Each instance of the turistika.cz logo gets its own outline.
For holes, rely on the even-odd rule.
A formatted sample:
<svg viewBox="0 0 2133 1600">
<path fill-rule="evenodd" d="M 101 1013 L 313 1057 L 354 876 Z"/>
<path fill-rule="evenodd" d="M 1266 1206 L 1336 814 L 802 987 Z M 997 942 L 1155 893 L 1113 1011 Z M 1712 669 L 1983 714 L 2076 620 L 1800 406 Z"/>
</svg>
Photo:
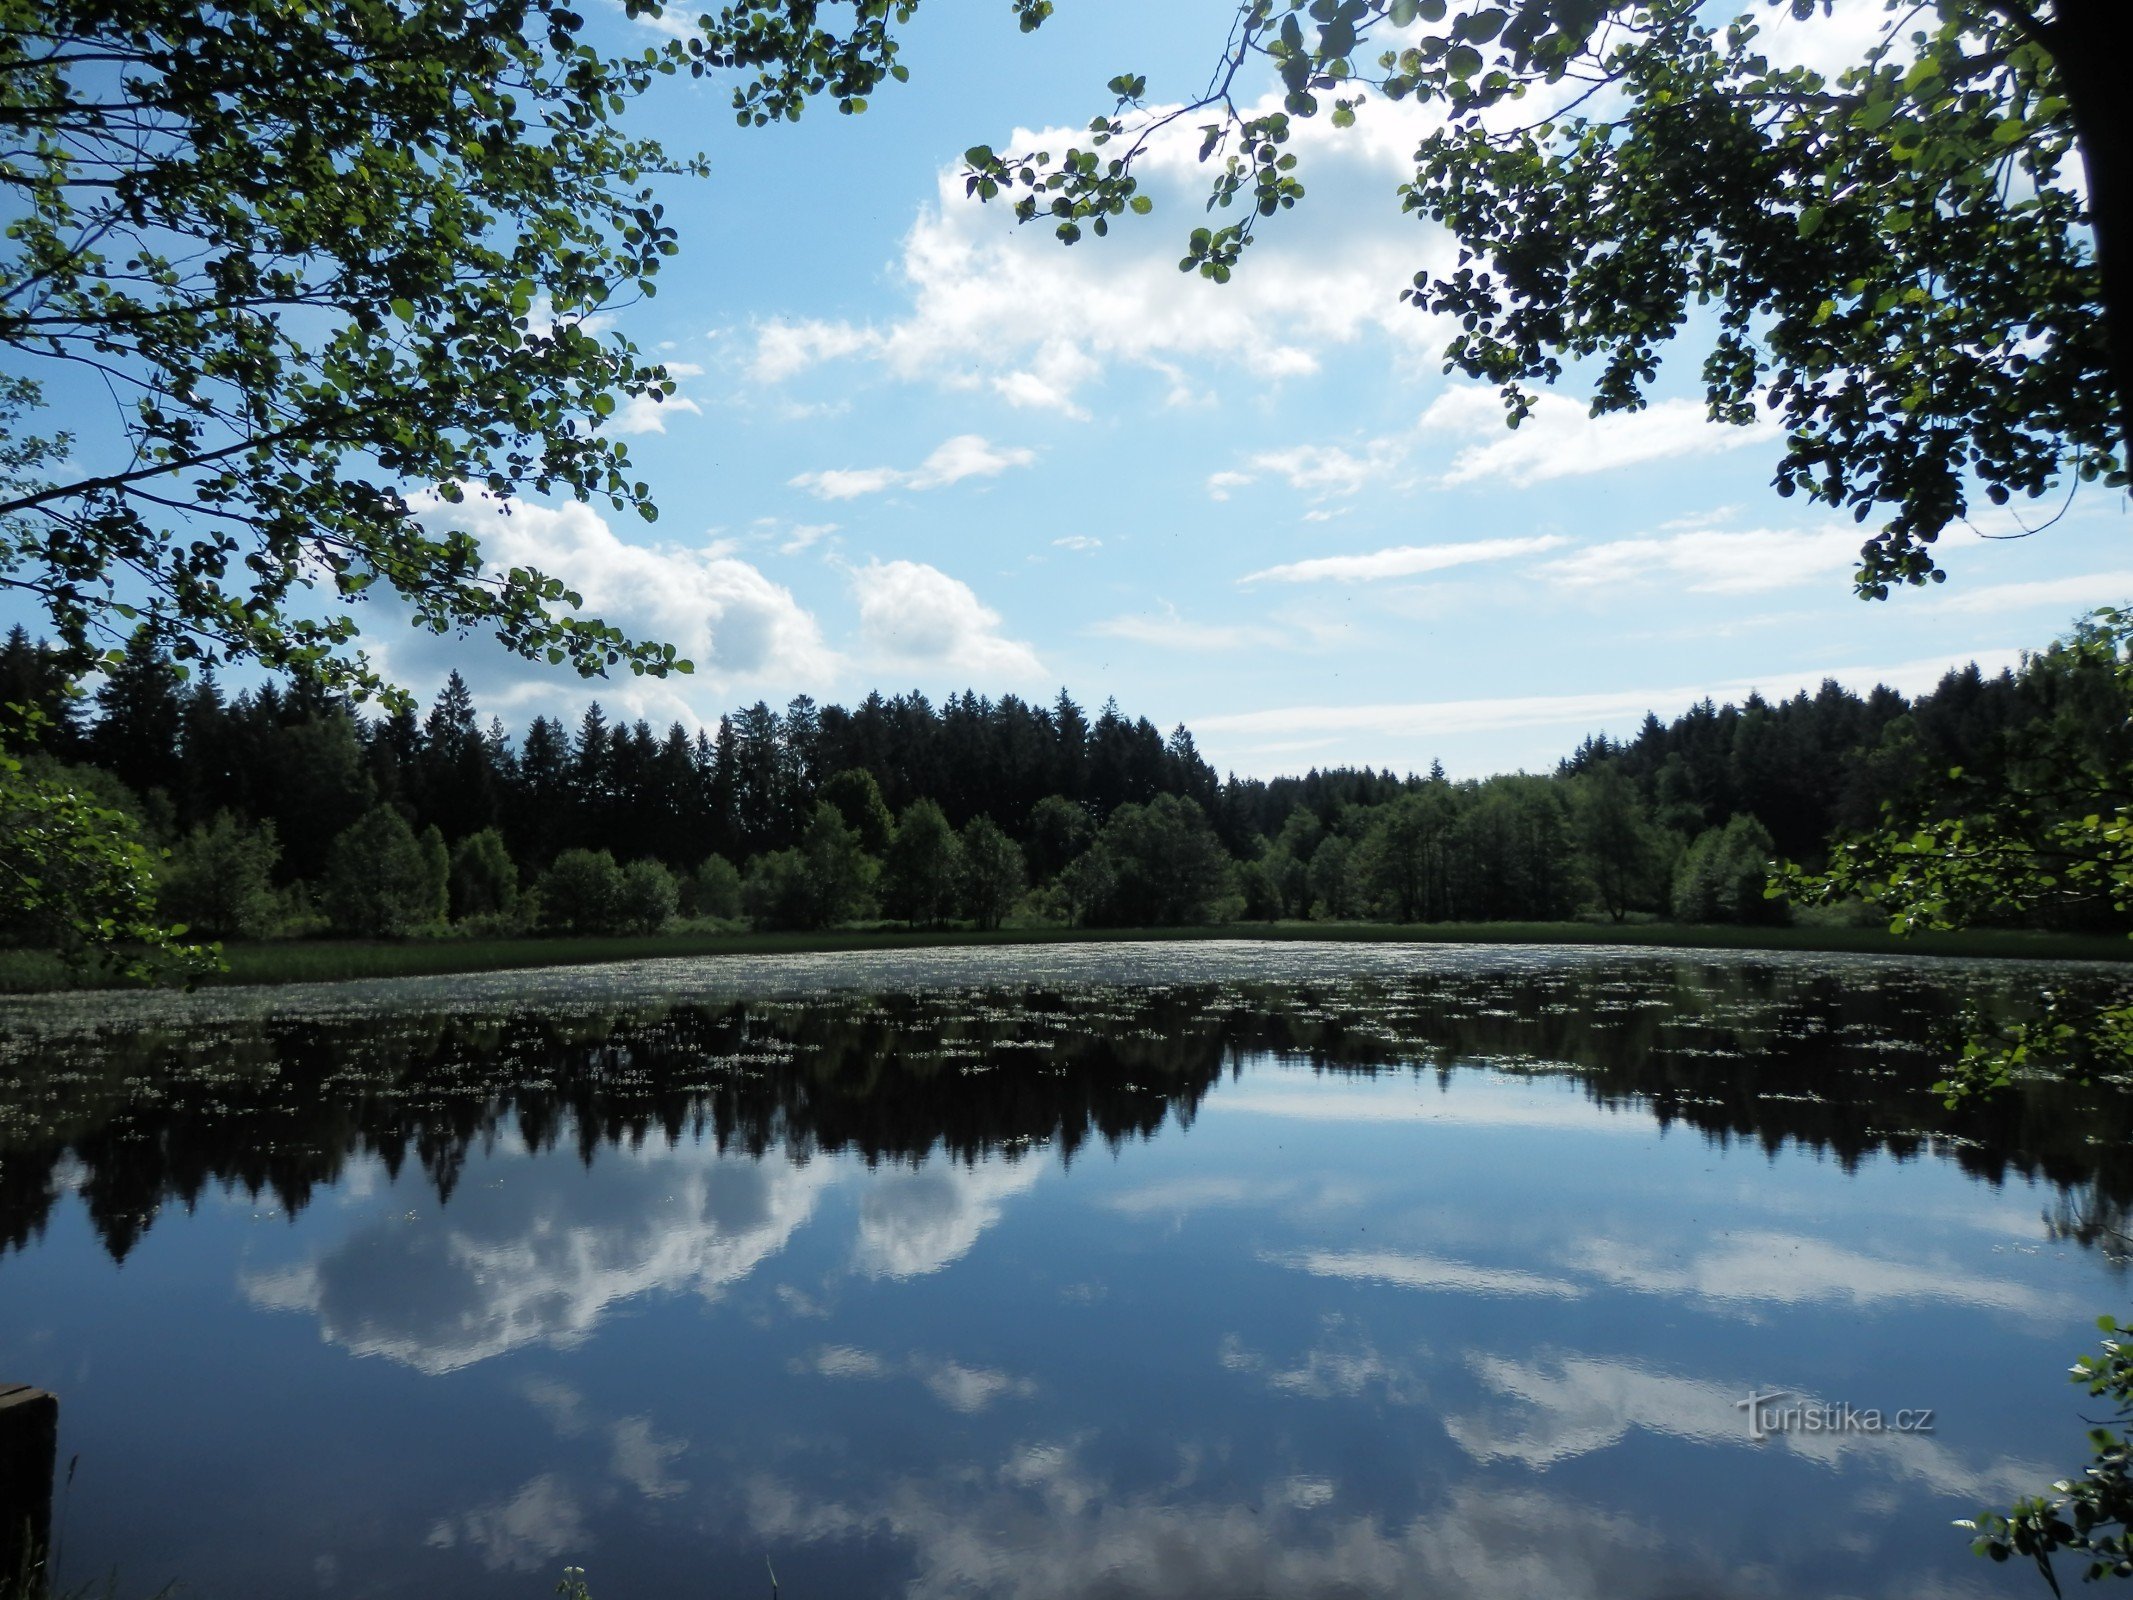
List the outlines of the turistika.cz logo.
<svg viewBox="0 0 2133 1600">
<path fill-rule="evenodd" d="M 1873 1408 L 1862 1409 L 1845 1402 L 1831 1402 L 1795 1397 L 1791 1391 L 1757 1392 L 1734 1404 L 1747 1413 L 1750 1438 L 1759 1442 L 1777 1434 L 1828 1434 L 1933 1433 L 1935 1426 L 1934 1409 L 1902 1409 L 1889 1413 Z"/>
</svg>

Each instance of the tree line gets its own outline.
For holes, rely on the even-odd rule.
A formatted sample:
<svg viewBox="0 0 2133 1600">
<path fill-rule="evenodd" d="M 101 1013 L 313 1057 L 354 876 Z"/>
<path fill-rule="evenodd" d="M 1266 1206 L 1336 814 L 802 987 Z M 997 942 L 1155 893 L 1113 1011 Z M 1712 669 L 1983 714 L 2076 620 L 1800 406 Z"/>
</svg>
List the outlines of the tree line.
<svg viewBox="0 0 2133 1600">
<path fill-rule="evenodd" d="M 2125 710 L 2110 683 L 2082 681 L 2079 651 L 2043 651 L 2019 673 L 1958 669 L 1916 700 L 1881 685 L 1862 696 L 1832 681 L 1787 700 L 1697 705 L 1668 723 L 1650 714 L 1632 738 L 1589 737 L 1551 772 L 1473 779 L 1339 767 L 1269 780 L 1218 776 L 1182 725 L 1165 734 L 1107 701 L 1092 717 L 1064 691 L 1048 706 L 1013 697 L 872 695 L 850 708 L 795 698 L 780 712 L 759 701 L 702 730 L 623 722 L 590 703 L 574 724 L 539 716 L 518 735 L 482 715 L 456 672 L 428 708 L 365 718 L 345 698 L 302 680 L 225 693 L 212 671 L 188 671 L 144 628 L 92 689 L 69 678 L 61 654 L 16 628 L 0 646 L 0 704 L 43 725 L 37 761 L 136 822 L 162 854 L 156 890 L 165 913 L 207 937 L 401 936 L 457 926 L 484 933 L 656 931 L 677 921 L 813 929 L 882 919 L 928 927 L 1046 921 L 1092 926 L 1167 926 L 1247 919 L 1381 920 L 1400 923 L 1665 917 L 1698 922 L 1783 920 L 1789 908 L 1763 891 L 1774 859 L 1822 866 L 1836 840 L 1874 827 L 1887 808 L 1911 815 L 2021 776 L 2025 752 L 2044 738 L 2125 742 Z M 2110 906 L 2058 907 L 2029 919 L 2092 927 L 2124 922 Z M 33 944 L 42 930 L 19 922 L 9 936 Z"/>
</svg>

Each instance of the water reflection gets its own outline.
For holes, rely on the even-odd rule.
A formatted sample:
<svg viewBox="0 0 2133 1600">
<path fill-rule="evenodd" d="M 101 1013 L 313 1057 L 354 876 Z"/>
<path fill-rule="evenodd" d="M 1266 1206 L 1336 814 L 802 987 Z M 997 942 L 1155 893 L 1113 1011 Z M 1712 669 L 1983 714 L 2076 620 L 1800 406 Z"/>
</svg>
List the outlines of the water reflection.
<svg viewBox="0 0 2133 1600">
<path fill-rule="evenodd" d="M 409 1012 L 378 1001 L 314 1017 L 265 1015 L 183 1030 L 100 1022 L 98 1010 L 0 1014 L 0 1250 L 37 1237 L 62 1189 L 78 1193 L 112 1257 L 122 1259 L 166 1205 L 195 1206 L 214 1185 L 239 1190 L 295 1216 L 366 1156 L 394 1179 L 412 1157 L 442 1204 L 454 1198 L 470 1154 L 511 1146 L 539 1154 L 569 1143 L 582 1158 L 704 1139 L 721 1152 L 856 1153 L 872 1165 L 954 1156 L 875 1190 L 859 1251 L 862 1270 L 893 1279 L 935 1272 L 956 1260 L 1037 1169 L 975 1164 L 1048 1146 L 1067 1162 L 1093 1141 L 1110 1148 L 1191 1121 L 1226 1067 L 1262 1054 L 1340 1074 L 1485 1064 L 1502 1071 L 1571 1071 L 1608 1119 L 1568 1102 L 1398 1101 L 1322 1084 L 1245 1084 L 1226 1093 L 1226 1108 L 1315 1121 L 1496 1119 L 1590 1131 L 1684 1124 L 1723 1145 L 1807 1146 L 1851 1169 L 1870 1154 L 1942 1154 L 1983 1178 L 2041 1177 L 2066 1193 L 2058 1235 L 2122 1255 L 2133 1186 L 2133 1098 L 2037 1082 L 1989 1107 L 1948 1113 L 1928 1088 L 1948 1058 L 1962 1001 L 2018 1006 L 2041 980 L 2020 968 L 1592 957 L 1569 952 L 1507 970 L 1347 976 L 1304 984 L 1210 983 L 667 1003 Z M 450 1005 L 434 981 L 413 991 Z M 647 1264 L 645 1240 L 621 1254 Z"/>
<path fill-rule="evenodd" d="M 0 1365 L 64 1387 L 83 1467 L 70 1526 L 95 1565 L 225 1593 L 538 1594 L 565 1561 L 591 1565 L 600 1593 L 746 1588 L 771 1558 L 786 1593 L 913 1596 L 1762 1595 L 1991 1592 L 1948 1520 L 2043 1484 L 2081 1426 L 2059 1369 L 2109 1295 L 2132 1193 L 2124 1103 L 2108 1091 L 2029 1084 L 2001 1107 L 1950 1114 L 1930 1091 L 1959 998 L 2017 1004 L 2024 973 L 1924 967 L 1537 955 L 1456 965 L 1300 961 L 1291 981 L 1196 967 L 1172 981 L 664 996 L 564 993 L 519 1006 L 452 996 L 142 1018 L 36 1014 L 0 1046 Z M 1940 1409 L 1932 1435 L 1749 1435 L 1742 1397 L 1780 1387 L 1803 1400 Z"/>
<path fill-rule="evenodd" d="M 691 1150 L 620 1152 L 593 1183 L 572 1167 L 521 1158 L 485 1158 L 474 1167 L 479 1181 L 458 1183 L 450 1203 L 380 1217 L 310 1262 L 243 1275 L 242 1292 L 258 1308 L 312 1313 L 326 1338 L 360 1355 L 382 1355 L 429 1374 L 445 1373 L 532 1343 L 565 1349 L 584 1339 L 611 1305 L 641 1296 L 686 1291 L 712 1300 L 781 1249 L 810 1214 L 829 1174 L 820 1168 L 705 1155 Z"/>
</svg>

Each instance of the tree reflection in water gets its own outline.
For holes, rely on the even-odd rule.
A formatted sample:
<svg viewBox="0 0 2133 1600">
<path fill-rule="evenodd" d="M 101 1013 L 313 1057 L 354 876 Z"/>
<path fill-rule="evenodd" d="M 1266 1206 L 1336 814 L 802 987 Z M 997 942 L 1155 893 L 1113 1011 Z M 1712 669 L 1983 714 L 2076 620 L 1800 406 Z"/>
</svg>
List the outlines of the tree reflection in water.
<svg viewBox="0 0 2133 1600">
<path fill-rule="evenodd" d="M 515 1139 L 534 1152 L 571 1144 L 588 1166 L 606 1149 L 695 1140 L 804 1166 L 816 1152 L 856 1153 L 872 1166 L 1051 1152 L 1068 1164 L 1093 1143 L 1112 1148 L 1193 1118 L 1227 1073 L 1265 1055 L 1333 1073 L 1500 1071 L 1572 1073 L 1596 1103 L 1644 1108 L 1663 1126 L 1682 1124 L 1719 1143 L 1811 1147 L 1850 1169 L 1877 1151 L 1903 1161 L 1933 1151 L 1985 1180 L 2043 1179 L 2061 1191 L 2046 1219 L 2052 1235 L 2122 1258 L 2133 1191 L 2133 1104 L 2115 1090 L 2033 1082 L 1993 1102 L 1950 1111 L 1932 1091 L 1957 1032 L 1957 997 L 2009 1008 L 2036 986 L 2019 970 L 1614 957 L 1503 970 L 1360 974 L 1289 983 L 1224 981 L 816 994 L 798 998 L 413 1010 L 378 1004 L 328 1016 L 11 1034 L 0 1046 L 0 1251 L 39 1237 L 64 1193 L 77 1192 L 111 1258 L 122 1261 L 165 1206 L 192 1207 L 210 1187 L 244 1192 L 296 1215 L 358 1159 L 376 1157 L 396 1179 L 411 1157 L 446 1206 L 470 1152 Z"/>
</svg>

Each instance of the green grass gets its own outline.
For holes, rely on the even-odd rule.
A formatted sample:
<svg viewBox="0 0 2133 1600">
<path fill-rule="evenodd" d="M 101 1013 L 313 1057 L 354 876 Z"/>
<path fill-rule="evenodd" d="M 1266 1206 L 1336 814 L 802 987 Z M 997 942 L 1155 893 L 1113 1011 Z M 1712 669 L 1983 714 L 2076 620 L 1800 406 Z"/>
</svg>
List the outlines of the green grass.
<svg viewBox="0 0 2133 1600">
<path fill-rule="evenodd" d="M 312 940 L 235 944 L 224 951 L 229 970 L 202 978 L 204 985 L 273 984 L 464 973 L 659 958 L 1155 940 L 1222 940 L 1663 946 L 1732 951 L 1786 950 L 1994 958 L 2133 960 L 2133 940 L 1990 929 L 1899 938 L 1879 928 L 1687 926 L 1658 923 L 1501 923 L 1412 925 L 1282 922 L 1176 929 L 1091 930 L 1053 927 L 1013 928 L 991 932 L 882 929 L 800 933 L 679 932 L 661 935 L 571 938 L 443 938 L 388 942 Z M 68 986 L 63 966 L 49 954 L 0 950 L 0 993 L 39 992 Z"/>
</svg>

